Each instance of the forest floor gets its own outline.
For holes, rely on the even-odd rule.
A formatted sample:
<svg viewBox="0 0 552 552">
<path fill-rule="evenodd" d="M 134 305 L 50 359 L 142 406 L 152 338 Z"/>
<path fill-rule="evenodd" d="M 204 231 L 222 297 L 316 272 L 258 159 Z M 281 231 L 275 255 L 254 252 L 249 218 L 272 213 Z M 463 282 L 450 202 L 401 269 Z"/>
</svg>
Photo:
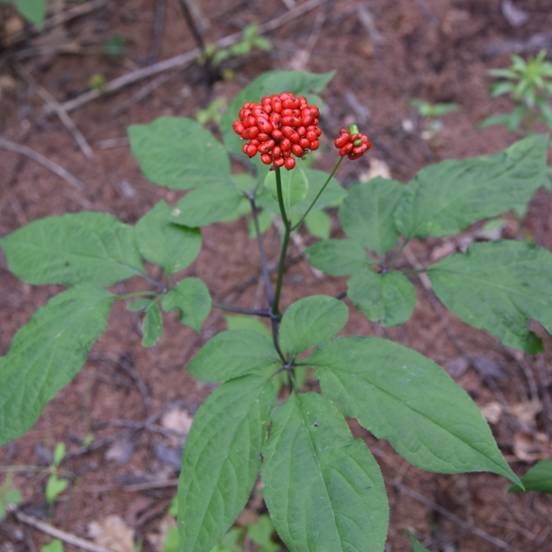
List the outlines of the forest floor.
<svg viewBox="0 0 552 552">
<path fill-rule="evenodd" d="M 97 9 L 66 22 L 0 50 L 0 137 L 34 150 L 78 177 L 83 186 L 73 186 L 25 155 L 0 150 L 0 236 L 40 217 L 87 209 L 108 211 L 132 224 L 161 198 L 174 202 L 178 193 L 153 186 L 144 179 L 129 151 L 125 128 L 164 115 L 193 116 L 217 97 L 229 98 L 262 71 L 278 68 L 337 72 L 325 93 L 324 131 L 332 137 L 345 121 L 356 120 L 376 144 L 370 156 L 346 165 L 338 176 L 344 185 L 383 171 L 406 183 L 426 163 L 498 151 L 517 139 L 500 127 L 480 130 L 481 119 L 509 107 L 507 100 L 490 99 L 488 69 L 508 65 L 510 53 L 534 54 L 542 47 L 552 48 L 552 13 L 549 0 L 518 2 L 528 17 L 524 25 L 505 15 L 503 0 L 337 0 L 319 3 L 301 17 L 292 17 L 267 34 L 274 48 L 227 61 L 235 77 L 207 87 L 203 67 L 195 63 L 141 81 L 74 109 L 69 115 L 90 146 L 93 157 L 87 158 L 59 117 L 44 114 L 54 97 L 60 104 L 87 92 L 92 75 L 100 75 L 108 81 L 196 47 L 176 0 L 128 0 L 124 2 L 96 2 Z M 163 339 L 152 349 L 142 349 L 139 316 L 116 306 L 107 331 L 95 347 L 84 370 L 50 403 L 30 433 L 0 450 L 0 472 L 12 474 L 25 499 L 21 511 L 69 533 L 91 539 L 90 524 L 120 540 L 114 551 L 129 552 L 129 534 L 145 551 L 162 551 L 160 534 L 168 527 L 167 508 L 175 492 L 182 441 L 172 430 L 184 432 L 210 387 L 197 383 L 183 368 L 204 341 L 224 327 L 224 316 L 213 311 L 199 336 L 169 317 Z M 505 349 L 495 338 L 467 327 L 429 298 L 422 281 L 416 281 L 419 301 L 412 319 L 402 327 L 385 330 L 352 311 L 346 333 L 389 336 L 436 360 L 467 391 L 488 416 L 498 443 L 517 473 L 522 474 L 536 459 L 552 456 L 552 346 L 535 358 Z M 447 476 L 425 473 L 405 463 L 387 446 L 354 427 L 355 433 L 366 438 L 383 469 L 392 508 L 388 551 L 409 551 L 405 529 L 410 529 L 433 551 L 552 551 L 552 499 L 537 494 L 509 494 L 507 481 L 489 474 Z M 203 278 L 217 300 L 228 299 L 241 305 L 258 306 L 261 299 L 257 252 L 243 221 L 206 228 L 203 251 L 189 273 Z M 243 29 L 247 24 L 271 21 L 302 6 L 303 1 L 202 0 L 199 5 L 210 43 Z M 12 277 L 0 259 L 0 353 L 5 353 L 16 330 L 58 289 L 52 286 L 33 288 Z M 524 236 L 552 250 L 552 194 L 539 190 L 520 224 L 511 216 L 501 231 L 502 237 Z M 303 261 L 289 268 L 284 305 L 307 293 L 337 294 L 344 289 L 344 280 L 323 278 Z M 38 550 L 50 537 L 9 515 L 0 526 L 0 551 Z M 411 243 L 407 253 L 424 265 L 477 239 L 477 227 L 457 237 Z M 459 110 L 443 117 L 443 129 L 430 139 L 422 137 L 425 123 L 410 105 L 412 98 L 459 104 Z M 44 490 L 54 446 L 62 440 L 69 449 L 61 470 L 71 483 L 52 508 L 46 507 Z M 106 39 L 119 35 L 127 40 L 121 54 L 112 59 L 101 51 Z M 261 502 L 254 499 L 237 523 L 250 524 L 264 510 Z M 265 239 L 271 259 L 278 255 L 278 234 L 273 228 Z M 0 20 L 0 44 L 6 39 L 8 19 Z M 294 254 L 301 253 L 304 244 L 294 243 Z"/>
</svg>

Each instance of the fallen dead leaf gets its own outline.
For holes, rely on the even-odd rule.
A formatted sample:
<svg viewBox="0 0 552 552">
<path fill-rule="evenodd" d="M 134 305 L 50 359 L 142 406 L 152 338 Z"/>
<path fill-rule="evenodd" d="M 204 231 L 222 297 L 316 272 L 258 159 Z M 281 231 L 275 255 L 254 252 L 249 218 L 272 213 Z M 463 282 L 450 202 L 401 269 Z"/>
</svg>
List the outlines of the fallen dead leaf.
<svg viewBox="0 0 552 552">
<path fill-rule="evenodd" d="M 481 407 L 481 410 L 484 416 L 490 423 L 495 424 L 499 421 L 503 413 L 503 409 L 499 402 L 493 401 Z"/>
<path fill-rule="evenodd" d="M 539 432 L 529 432 L 525 431 L 515 433 L 514 438 L 514 454 L 519 460 L 530 463 L 552 456 L 552 452 L 549 438 L 545 433 Z"/>
<path fill-rule="evenodd" d="M 96 544 L 108 549 L 113 552 L 135 552 L 134 539 L 134 531 L 125 523 L 123 519 L 115 515 L 111 515 L 98 522 L 94 521 L 89 524 L 88 529 L 89 534 Z"/>
<path fill-rule="evenodd" d="M 535 427 L 537 414 L 542 411 L 542 403 L 538 400 L 532 400 L 515 404 L 509 408 L 510 413 L 517 418 L 523 430 L 530 430 Z"/>
<path fill-rule="evenodd" d="M 376 177 L 380 177 L 390 179 L 391 177 L 391 172 L 389 167 L 385 161 L 371 157 L 370 160 L 370 168 L 366 171 L 362 172 L 359 179 L 362 183 L 370 180 Z"/>
</svg>

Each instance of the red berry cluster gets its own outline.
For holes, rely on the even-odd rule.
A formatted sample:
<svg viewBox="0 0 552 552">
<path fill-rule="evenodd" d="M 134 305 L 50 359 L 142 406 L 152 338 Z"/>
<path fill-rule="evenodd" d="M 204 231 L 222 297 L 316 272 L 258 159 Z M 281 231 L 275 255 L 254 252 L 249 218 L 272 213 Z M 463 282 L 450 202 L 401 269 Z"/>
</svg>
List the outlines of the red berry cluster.
<svg viewBox="0 0 552 552">
<path fill-rule="evenodd" d="M 334 144 L 339 150 L 339 155 L 343 158 L 346 154 L 351 161 L 359 158 L 368 150 L 372 147 L 372 144 L 366 135 L 359 133 L 357 125 L 352 125 L 353 127 L 341 129 L 339 137 L 335 140 Z"/>
<path fill-rule="evenodd" d="M 242 140 L 249 140 L 243 147 L 243 151 L 251 158 L 260 152 L 262 162 L 277 168 L 284 166 L 289 170 L 294 169 L 296 162 L 292 156 L 301 157 L 309 151 L 315 151 L 319 146 L 319 137 L 321 133 L 319 126 L 319 109 L 315 106 L 308 104 L 304 95 L 298 98 L 291 93 L 285 92 L 280 94 L 263 97 L 260 104 L 255 102 L 245 103 L 239 113 L 239 119 L 233 123 L 233 128 Z"/>
</svg>

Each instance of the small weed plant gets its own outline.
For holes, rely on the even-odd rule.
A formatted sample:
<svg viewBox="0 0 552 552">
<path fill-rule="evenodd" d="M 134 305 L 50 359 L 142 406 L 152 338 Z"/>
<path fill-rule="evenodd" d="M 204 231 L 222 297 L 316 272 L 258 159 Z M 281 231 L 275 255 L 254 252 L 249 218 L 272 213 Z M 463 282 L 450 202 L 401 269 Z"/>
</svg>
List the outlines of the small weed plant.
<svg viewBox="0 0 552 552">
<path fill-rule="evenodd" d="M 14 336 L 9 349 L 0 360 L 0 445 L 19 438 L 31 428 L 48 402 L 79 373 L 92 346 L 106 329 L 112 305 L 119 300 L 143 314 L 143 346 L 152 347 L 162 338 L 164 314 L 176 310 L 182 323 L 198 332 L 213 307 L 240 314 L 227 329 L 210 338 L 185 368 L 197 379 L 217 385 L 195 415 L 184 449 L 177 501 L 179 531 L 174 551 L 208 552 L 219 545 L 247 503 L 260 473 L 268 517 L 247 538 L 268 541 L 272 526 L 290 552 L 384 551 L 388 528 L 388 501 L 381 469 L 363 439 L 353 438 L 346 419 L 353 419 L 377 438 L 388 441 L 397 453 L 416 468 L 438 473 L 491 472 L 523 490 L 523 483 L 506 462 L 483 415 L 467 393 L 435 362 L 413 349 L 380 337 L 343 334 L 353 307 L 369 320 L 390 328 L 409 321 L 417 300 L 412 278 L 421 271 L 427 275 L 437 299 L 465 323 L 490 334 L 506 346 L 535 355 L 543 350 L 541 338 L 529 329 L 529 320 L 540 324 L 544 332 L 552 333 L 552 252 L 530 242 L 507 240 L 473 243 L 465 253 L 454 253 L 427 266 L 410 266 L 403 254 L 409 241 L 451 236 L 482 220 L 525 206 L 546 178 L 547 136 L 531 135 L 494 154 L 437 163 L 424 168 L 407 184 L 380 177 L 344 188 L 336 177 L 339 167 L 368 153 L 371 141 L 353 125 L 336 132 L 333 169 L 329 174 L 311 167 L 307 160 L 321 143 L 321 93 L 333 75 L 278 71 L 261 74 L 236 96 L 220 120 L 221 142 L 195 120 L 168 116 L 128 128 L 131 149 L 145 177 L 153 184 L 186 192 L 173 206 L 161 200 L 132 226 L 102 212 L 75 213 L 38 219 L 1 238 L 0 245 L 12 274 L 33 285 L 57 284 L 66 287 L 38 310 Z M 246 216 L 256 244 L 265 303 L 260 307 L 213 304 L 210 291 L 201 279 L 179 274 L 193 263 L 202 246 L 202 228 Z M 285 289 L 290 240 L 319 212 L 336 205 L 342 233 L 319 240 L 305 249 L 306 260 L 329 277 L 347 277 L 347 290 L 337 296 L 305 294 L 300 300 L 287 305 Z M 262 234 L 274 219 L 281 233 L 280 255 L 269 260 Z M 250 164 L 247 172 L 232 171 L 231 156 Z M 142 290 L 128 292 L 127 280 L 141 281 Z M 268 213 L 269 222 L 261 228 L 260 213 Z M 540 474 L 532 474 L 531 487 Z"/>
<path fill-rule="evenodd" d="M 529 132 L 538 123 L 543 124 L 552 131 L 552 63 L 546 60 L 546 50 L 541 50 L 536 56 L 525 60 L 516 54 L 511 57 L 511 67 L 491 69 L 488 74 L 495 79 L 491 89 L 492 96 L 496 97 L 506 95 L 511 99 L 514 105 L 513 111 L 490 116 L 482 122 L 482 126 L 503 125 L 511 132 Z"/>
</svg>

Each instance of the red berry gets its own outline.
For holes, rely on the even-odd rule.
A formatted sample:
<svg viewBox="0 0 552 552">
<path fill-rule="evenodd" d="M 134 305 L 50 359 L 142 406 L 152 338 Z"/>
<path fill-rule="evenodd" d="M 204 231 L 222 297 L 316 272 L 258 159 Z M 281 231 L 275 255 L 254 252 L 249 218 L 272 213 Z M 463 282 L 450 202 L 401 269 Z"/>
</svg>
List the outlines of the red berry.
<svg viewBox="0 0 552 552">
<path fill-rule="evenodd" d="M 240 138 L 246 141 L 243 147 L 244 153 L 251 157 L 260 152 L 262 162 L 268 165 L 272 164 L 275 168 L 285 166 L 289 171 L 297 165 L 294 157 L 303 157 L 308 151 L 317 149 L 319 145 L 318 137 L 322 134 L 318 123 L 319 109 L 315 106 L 310 106 L 304 96 L 298 97 L 288 91 L 282 93 L 262 97 L 259 103 L 255 102 L 246 102 L 239 111 L 238 118 L 233 124 L 233 129 Z M 366 147 L 365 141 L 354 144 L 355 151 L 359 152 Z M 359 154 L 354 152 L 348 152 L 355 155 Z"/>
<path fill-rule="evenodd" d="M 350 160 L 354 160 L 360 158 L 366 151 L 372 147 L 372 144 L 366 135 L 359 133 L 355 124 L 349 129 L 345 128 L 341 129 L 340 134 L 334 143 L 339 150 L 339 155 L 343 157 L 343 156 L 347 155 Z"/>
</svg>

